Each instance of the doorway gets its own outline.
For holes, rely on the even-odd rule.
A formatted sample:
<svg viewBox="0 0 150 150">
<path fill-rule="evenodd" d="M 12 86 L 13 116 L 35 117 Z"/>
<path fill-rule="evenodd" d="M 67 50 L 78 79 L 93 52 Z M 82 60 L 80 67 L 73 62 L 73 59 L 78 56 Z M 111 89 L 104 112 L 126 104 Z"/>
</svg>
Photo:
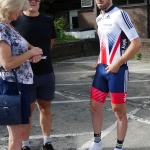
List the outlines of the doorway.
<svg viewBox="0 0 150 150">
<path fill-rule="evenodd" d="M 76 10 L 72 10 L 69 12 L 70 24 L 70 29 L 78 28 L 78 11 Z"/>
</svg>

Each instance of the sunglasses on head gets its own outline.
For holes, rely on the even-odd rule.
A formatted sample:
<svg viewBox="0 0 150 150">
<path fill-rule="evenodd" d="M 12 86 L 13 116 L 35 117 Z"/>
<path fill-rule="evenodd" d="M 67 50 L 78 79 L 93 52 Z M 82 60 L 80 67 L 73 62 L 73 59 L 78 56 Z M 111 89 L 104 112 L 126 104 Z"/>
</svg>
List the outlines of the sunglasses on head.
<svg viewBox="0 0 150 150">
<path fill-rule="evenodd" d="M 41 2 L 41 0 L 34 0 L 36 2 Z M 29 0 L 27 1 L 32 2 L 33 0 Z"/>
</svg>

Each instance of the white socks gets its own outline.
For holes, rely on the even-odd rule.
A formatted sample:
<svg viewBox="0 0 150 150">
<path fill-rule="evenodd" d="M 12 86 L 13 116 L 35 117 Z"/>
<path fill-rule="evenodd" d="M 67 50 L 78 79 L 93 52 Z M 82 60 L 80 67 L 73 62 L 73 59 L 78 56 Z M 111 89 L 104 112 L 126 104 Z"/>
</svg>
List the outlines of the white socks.
<svg viewBox="0 0 150 150">
<path fill-rule="evenodd" d="M 44 146 L 47 142 L 50 142 L 50 136 L 44 136 L 43 139 L 44 140 L 43 142 Z M 30 145 L 29 140 L 25 141 L 22 141 L 22 147 L 26 146 L 30 147 Z"/>
<path fill-rule="evenodd" d="M 29 140 L 25 141 L 22 141 L 22 148 L 25 146 L 31 147 L 30 146 Z"/>
<path fill-rule="evenodd" d="M 44 143 L 43 142 L 44 146 L 47 142 L 50 142 L 50 136 L 45 136 L 43 137 Z"/>
</svg>

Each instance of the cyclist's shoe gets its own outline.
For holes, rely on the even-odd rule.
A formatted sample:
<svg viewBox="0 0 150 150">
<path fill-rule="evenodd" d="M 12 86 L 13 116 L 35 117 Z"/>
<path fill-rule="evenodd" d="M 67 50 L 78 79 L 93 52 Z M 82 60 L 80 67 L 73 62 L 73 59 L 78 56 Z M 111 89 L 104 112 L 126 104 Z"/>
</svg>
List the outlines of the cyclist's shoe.
<svg viewBox="0 0 150 150">
<path fill-rule="evenodd" d="M 102 142 L 98 143 L 93 142 L 90 148 L 88 149 L 91 150 L 102 150 L 103 149 L 102 146 Z"/>
</svg>

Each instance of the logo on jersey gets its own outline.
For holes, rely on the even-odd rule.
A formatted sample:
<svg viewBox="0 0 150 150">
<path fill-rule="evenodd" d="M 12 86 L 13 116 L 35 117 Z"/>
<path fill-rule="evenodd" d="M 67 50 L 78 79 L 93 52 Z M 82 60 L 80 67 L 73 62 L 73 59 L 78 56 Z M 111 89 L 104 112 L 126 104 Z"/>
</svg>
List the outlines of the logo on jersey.
<svg viewBox="0 0 150 150">
<path fill-rule="evenodd" d="M 122 49 L 126 49 L 128 41 L 127 43 L 127 39 L 122 39 L 122 43 L 121 47 Z"/>
<path fill-rule="evenodd" d="M 96 23 L 97 22 L 101 21 L 102 18 L 100 17 L 96 19 Z"/>
<path fill-rule="evenodd" d="M 112 24 L 102 24 L 104 25 L 102 26 L 107 28 L 108 27 L 112 27 Z"/>
<path fill-rule="evenodd" d="M 105 18 L 107 19 L 111 19 L 109 15 Z"/>
<path fill-rule="evenodd" d="M 125 93 L 123 100 L 124 98 L 124 102 L 126 102 L 127 98 L 127 93 Z"/>
</svg>

